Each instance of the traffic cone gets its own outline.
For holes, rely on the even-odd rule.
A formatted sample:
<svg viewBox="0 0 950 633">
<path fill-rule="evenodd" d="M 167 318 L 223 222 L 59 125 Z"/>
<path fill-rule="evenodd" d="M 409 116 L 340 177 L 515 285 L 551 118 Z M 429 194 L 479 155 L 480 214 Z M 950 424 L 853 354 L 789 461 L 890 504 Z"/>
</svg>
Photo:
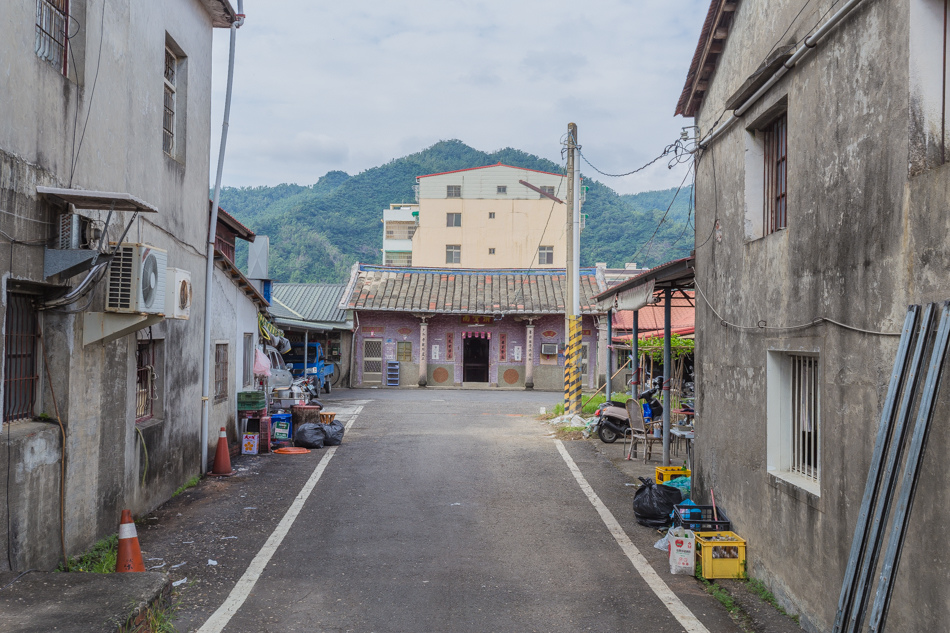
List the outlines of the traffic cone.
<svg viewBox="0 0 950 633">
<path fill-rule="evenodd" d="M 210 476 L 231 476 L 235 474 L 231 467 L 229 451 L 227 441 L 227 436 L 225 427 L 220 427 L 219 439 L 217 445 L 213 468 L 212 472 L 207 474 Z"/>
<path fill-rule="evenodd" d="M 119 532 L 118 549 L 116 567 L 116 573 L 127 572 L 146 572 L 139 544 L 135 524 L 132 518 L 131 511 L 126 509 L 122 511 Z"/>
</svg>

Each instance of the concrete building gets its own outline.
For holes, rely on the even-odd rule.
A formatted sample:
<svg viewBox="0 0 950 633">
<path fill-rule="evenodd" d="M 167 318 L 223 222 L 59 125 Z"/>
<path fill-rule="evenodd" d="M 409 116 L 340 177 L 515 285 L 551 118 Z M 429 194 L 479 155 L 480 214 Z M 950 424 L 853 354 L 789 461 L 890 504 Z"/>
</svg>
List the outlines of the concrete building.
<svg viewBox="0 0 950 633">
<path fill-rule="evenodd" d="M 196 306 L 203 304 L 211 128 L 212 29 L 229 27 L 237 16 L 227 0 L 168 0 L 162 3 L 42 0 L 7 4 L 0 33 L 0 229 L 7 238 L 0 248 L 0 300 L 4 309 L 2 438 L 7 447 L 0 451 L 0 489 L 4 497 L 0 541 L 8 555 L 0 557 L 0 569 L 54 568 L 64 553 L 77 554 L 116 529 L 121 510 L 129 507 L 137 516 L 159 505 L 199 470 L 201 453 L 200 424 L 203 313 L 187 304 L 188 278 Z"/>
<path fill-rule="evenodd" d="M 384 264 L 450 268 L 524 268 L 547 269 L 564 268 L 566 261 L 566 239 L 565 234 L 567 185 L 565 176 L 499 164 L 489 166 L 425 175 L 417 178 L 418 205 L 393 205 L 384 215 Z M 407 241 L 411 239 L 411 256 L 405 256 Z"/>
<path fill-rule="evenodd" d="M 339 307 L 355 312 L 355 329 L 352 356 L 351 387 L 409 386 L 468 387 L 563 390 L 564 299 L 566 278 L 563 270 L 483 270 L 432 268 L 394 268 L 357 264 Z M 589 298 L 606 288 L 601 270 L 581 269 L 582 354 L 582 378 L 585 388 L 604 383 L 606 355 L 597 352 L 606 348 L 607 318 Z"/>
<path fill-rule="evenodd" d="M 676 113 L 695 118 L 702 144 L 696 156 L 696 240 L 697 442 L 693 484 L 696 498 L 707 499 L 710 487 L 748 545 L 748 574 L 763 580 L 808 632 L 832 630 L 890 375 L 907 306 L 950 299 L 950 167 L 946 163 L 946 3 L 942 0 L 877 1 L 823 4 L 801 17 L 802 3 L 786 0 L 764 3 L 712 0 Z M 901 631 L 944 631 L 950 618 L 949 552 L 935 543 L 950 520 L 950 473 L 943 459 L 950 450 L 950 433 L 945 423 L 932 426 L 892 597 L 888 622 Z M 941 390 L 935 420 L 946 420 L 950 390 Z M 808 37 L 826 23 L 818 37 Z"/>
</svg>

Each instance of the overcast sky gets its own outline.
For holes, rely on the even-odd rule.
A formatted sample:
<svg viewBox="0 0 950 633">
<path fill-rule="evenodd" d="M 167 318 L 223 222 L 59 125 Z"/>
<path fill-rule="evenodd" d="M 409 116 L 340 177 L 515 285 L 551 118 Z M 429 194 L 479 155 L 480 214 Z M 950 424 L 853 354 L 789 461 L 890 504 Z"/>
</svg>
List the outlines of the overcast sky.
<svg viewBox="0 0 950 633">
<path fill-rule="evenodd" d="M 233 100 L 223 183 L 227 186 L 273 185 L 286 182 L 310 185 L 330 169 L 356 173 L 421 150 L 441 140 L 456 139 L 485 152 L 511 146 L 561 163 L 561 141 L 569 122 L 576 122 L 583 153 L 594 165 L 611 174 L 630 171 L 657 155 L 690 121 L 673 115 L 708 7 L 708 0 L 589 0 L 585 3 L 556 0 L 439 0 L 318 2 L 311 0 L 245 0 L 246 24 L 238 31 Z M 641 174 L 621 179 L 600 177 L 585 164 L 582 171 L 623 193 L 678 186 L 685 174 L 685 165 L 671 170 L 661 163 Z M 227 68 L 228 30 L 215 29 L 212 177 L 216 166 Z"/>
</svg>

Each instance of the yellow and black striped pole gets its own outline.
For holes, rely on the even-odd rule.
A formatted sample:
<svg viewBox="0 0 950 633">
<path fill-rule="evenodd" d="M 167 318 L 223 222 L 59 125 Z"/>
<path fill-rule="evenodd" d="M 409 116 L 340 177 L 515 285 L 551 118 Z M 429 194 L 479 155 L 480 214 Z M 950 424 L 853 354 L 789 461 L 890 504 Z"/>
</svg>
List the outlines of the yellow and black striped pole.
<svg viewBox="0 0 950 633">
<path fill-rule="evenodd" d="M 565 396 L 565 414 L 576 415 L 581 414 L 581 388 L 582 384 L 581 375 L 581 316 L 570 316 L 569 321 L 569 328 L 565 367 Z"/>
</svg>

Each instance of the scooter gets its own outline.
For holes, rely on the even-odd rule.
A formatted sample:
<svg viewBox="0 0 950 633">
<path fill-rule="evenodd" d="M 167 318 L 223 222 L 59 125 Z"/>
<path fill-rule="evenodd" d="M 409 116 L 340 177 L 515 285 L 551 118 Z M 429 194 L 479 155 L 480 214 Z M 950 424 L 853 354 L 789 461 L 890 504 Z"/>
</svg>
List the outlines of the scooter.
<svg viewBox="0 0 950 633">
<path fill-rule="evenodd" d="M 614 401 L 604 401 L 595 412 L 595 421 L 590 432 L 595 431 L 603 443 L 614 443 L 618 438 L 622 438 L 630 428 L 630 420 L 625 403 Z M 636 400 L 645 400 L 649 410 L 649 417 L 651 421 L 658 417 L 662 417 L 663 409 L 662 405 L 656 396 L 662 388 L 663 376 L 658 376 L 652 380 L 652 388 L 637 395 Z"/>
</svg>

